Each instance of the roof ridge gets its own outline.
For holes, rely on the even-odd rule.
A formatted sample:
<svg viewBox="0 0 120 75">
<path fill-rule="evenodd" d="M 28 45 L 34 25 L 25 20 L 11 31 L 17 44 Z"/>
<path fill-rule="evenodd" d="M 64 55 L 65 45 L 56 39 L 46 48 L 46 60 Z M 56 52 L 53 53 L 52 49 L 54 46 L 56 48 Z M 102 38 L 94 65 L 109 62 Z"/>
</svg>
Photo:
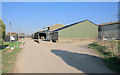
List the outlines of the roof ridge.
<svg viewBox="0 0 120 75">
<path fill-rule="evenodd" d="M 96 25 L 96 24 L 92 22 L 87 19 L 82 21 L 81 21 L 68 25 L 65 26 L 61 28 L 54 30 L 53 32 L 61 30 L 64 28 L 66 28 L 74 25 L 82 22 L 88 21 Z"/>
<path fill-rule="evenodd" d="M 102 25 L 106 25 L 115 23 L 119 23 L 120 21 L 120 20 L 116 21 L 110 22 L 99 24 L 97 24 L 101 26 Z"/>
</svg>

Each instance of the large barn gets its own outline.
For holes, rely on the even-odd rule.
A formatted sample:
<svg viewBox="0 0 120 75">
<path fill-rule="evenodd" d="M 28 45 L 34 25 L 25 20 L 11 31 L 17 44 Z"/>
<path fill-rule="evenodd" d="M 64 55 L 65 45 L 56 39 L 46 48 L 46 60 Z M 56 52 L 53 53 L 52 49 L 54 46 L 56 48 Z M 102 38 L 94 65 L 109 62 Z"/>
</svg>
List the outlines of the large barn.
<svg viewBox="0 0 120 75">
<path fill-rule="evenodd" d="M 119 35 L 119 34 L 118 30 L 120 29 L 118 29 L 120 25 L 120 21 L 114 21 L 116 22 L 112 22 L 100 24 L 99 25 L 98 31 L 99 35 L 98 34 L 99 39 L 105 40 L 106 38 L 106 40 L 109 39 L 113 39 L 113 38 L 117 40 L 118 39 L 120 39 L 118 35 Z"/>
<path fill-rule="evenodd" d="M 88 20 L 83 20 L 85 21 L 82 21 L 68 25 L 67 25 L 63 27 L 53 31 L 52 35 L 52 37 L 53 35 L 52 40 L 56 41 L 57 39 L 58 41 L 65 40 L 74 40 L 89 39 L 93 39 L 93 40 L 98 38 L 98 25 L 97 25 L 94 23 Z"/>
</svg>

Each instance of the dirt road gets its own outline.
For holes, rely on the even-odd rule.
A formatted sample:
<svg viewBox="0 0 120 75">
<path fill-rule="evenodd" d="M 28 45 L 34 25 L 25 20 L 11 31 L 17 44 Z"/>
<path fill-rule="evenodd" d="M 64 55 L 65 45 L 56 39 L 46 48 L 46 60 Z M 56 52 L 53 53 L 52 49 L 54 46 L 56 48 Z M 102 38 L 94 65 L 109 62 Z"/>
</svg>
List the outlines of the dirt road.
<svg viewBox="0 0 120 75">
<path fill-rule="evenodd" d="M 88 48 L 87 45 L 91 42 L 85 41 L 73 43 L 69 42 L 59 43 L 51 43 L 43 41 L 39 44 L 35 42 L 31 39 L 24 39 L 25 43 L 24 47 L 19 55 L 18 55 L 13 72 L 14 73 L 109 73 L 113 71 L 109 70 L 103 62 L 101 58 L 93 51 Z"/>
</svg>

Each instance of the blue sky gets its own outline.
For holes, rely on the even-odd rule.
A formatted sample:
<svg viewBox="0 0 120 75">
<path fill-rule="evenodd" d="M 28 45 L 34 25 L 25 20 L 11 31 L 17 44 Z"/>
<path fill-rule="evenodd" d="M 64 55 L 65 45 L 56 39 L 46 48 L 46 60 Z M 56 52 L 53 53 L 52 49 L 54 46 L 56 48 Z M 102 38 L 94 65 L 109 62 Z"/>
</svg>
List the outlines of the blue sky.
<svg viewBox="0 0 120 75">
<path fill-rule="evenodd" d="M 117 18 L 118 10 L 118 3 L 116 2 L 3 2 L 2 5 L 2 14 L 3 20 L 5 23 L 7 28 L 7 32 L 9 32 L 9 23 L 11 20 L 12 26 L 12 32 L 23 32 L 27 34 L 30 34 L 39 30 L 46 26 L 53 25 L 59 23 L 64 24 L 62 25 L 67 25 L 84 20 L 88 19 L 89 20 L 97 24 L 113 21 L 115 21 L 119 18 Z"/>
</svg>

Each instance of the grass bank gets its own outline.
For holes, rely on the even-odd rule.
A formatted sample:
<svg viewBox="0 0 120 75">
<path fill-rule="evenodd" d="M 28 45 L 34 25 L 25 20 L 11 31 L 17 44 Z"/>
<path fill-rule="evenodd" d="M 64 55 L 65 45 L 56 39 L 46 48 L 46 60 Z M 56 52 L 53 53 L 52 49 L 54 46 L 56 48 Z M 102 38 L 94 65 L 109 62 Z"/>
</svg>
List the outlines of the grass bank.
<svg viewBox="0 0 120 75">
<path fill-rule="evenodd" d="M 12 71 L 16 58 L 18 54 L 21 50 L 23 48 L 16 48 L 12 50 L 9 48 L 5 48 L 1 50 L 2 52 L 2 73 L 7 73 Z M 8 46 L 9 44 L 9 42 L 7 42 L 3 43 L 4 46 Z M 20 45 L 23 43 L 19 42 L 19 46 Z"/>
<path fill-rule="evenodd" d="M 99 45 L 96 43 L 91 43 L 93 44 L 89 44 L 88 47 L 94 50 L 103 58 L 105 63 L 109 68 L 115 72 L 120 73 L 120 64 L 117 59 L 117 58 L 114 54 L 114 53 L 109 50 L 108 47 L 100 45 Z"/>
</svg>

